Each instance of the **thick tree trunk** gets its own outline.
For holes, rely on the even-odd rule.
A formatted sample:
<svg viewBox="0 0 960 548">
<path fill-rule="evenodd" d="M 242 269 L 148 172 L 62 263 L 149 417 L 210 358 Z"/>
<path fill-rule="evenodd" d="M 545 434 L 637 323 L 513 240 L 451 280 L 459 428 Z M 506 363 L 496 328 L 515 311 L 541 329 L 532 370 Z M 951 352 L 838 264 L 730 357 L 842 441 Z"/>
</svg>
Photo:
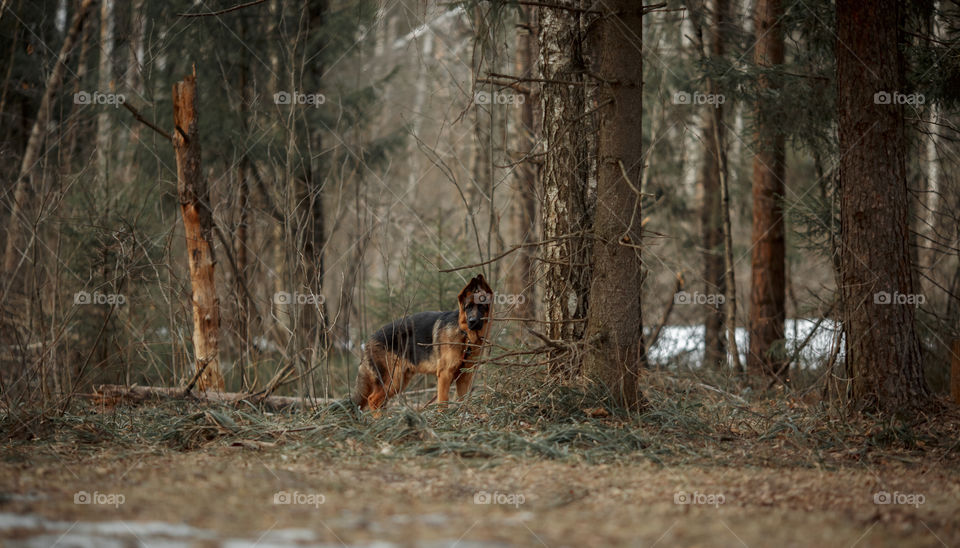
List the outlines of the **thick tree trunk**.
<svg viewBox="0 0 960 548">
<path fill-rule="evenodd" d="M 594 228 L 594 270 L 590 288 L 590 304 L 586 332 L 588 347 L 584 361 L 584 375 L 602 386 L 616 405 L 635 410 L 642 398 L 636 381 L 643 362 L 641 302 L 641 218 L 639 189 L 642 169 L 642 12 L 633 0 L 616 0 L 605 4 L 613 13 L 597 22 L 599 41 L 599 74 L 605 83 L 598 90 L 598 104 L 610 103 L 600 110 L 598 154 L 597 205 Z"/>
<path fill-rule="evenodd" d="M 905 168 L 905 137 L 902 105 L 876 100 L 874 93 L 903 93 L 903 67 L 898 48 L 898 19 L 900 3 L 895 0 L 837 0 L 837 65 L 840 154 L 842 253 L 841 257 L 842 303 L 848 373 L 852 380 L 852 403 L 859 408 L 896 411 L 919 406 L 930 398 L 921 367 L 920 347 L 914 323 L 915 306 L 912 301 L 915 284 L 910 261 L 908 219 L 908 197 Z"/>
<path fill-rule="evenodd" d="M 215 284 L 215 262 L 213 254 L 213 220 L 208 189 L 202 174 L 201 161 L 201 150 L 198 127 L 198 102 L 195 69 L 194 73 L 175 83 L 172 90 L 174 122 L 173 143 L 176 155 L 178 182 L 178 192 L 183 219 L 192 291 L 192 307 L 194 324 L 193 337 L 196 369 L 200 370 L 206 363 L 206 368 L 198 382 L 198 388 L 220 390 L 224 389 L 224 380 L 220 371 L 218 351 L 220 322 L 219 305 Z"/>
<path fill-rule="evenodd" d="M 296 207 L 302 254 L 300 266 L 307 292 L 320 296 L 325 291 L 325 262 L 324 257 L 327 241 L 327 226 L 324 203 L 325 183 L 321 164 L 311 157 L 301 159 L 304 171 Z M 299 307 L 298 314 L 299 339 L 305 359 L 300 372 L 300 394 L 316 397 L 315 372 L 319 365 L 319 361 L 326 351 L 328 327 L 325 300 L 320 299 L 309 305 Z M 307 23 L 306 31 L 324 35 L 328 9 L 327 0 L 304 3 L 303 16 Z M 309 77 L 316 89 L 323 89 L 325 66 L 321 59 L 309 65 Z M 310 149 L 316 151 L 323 150 L 323 136 L 321 127 L 312 127 L 309 134 Z M 322 48 L 323 42 L 317 46 Z"/>
<path fill-rule="evenodd" d="M 468 192 L 472 211 L 486 213 L 486 237 L 481 240 L 478 233 L 478 240 L 484 247 L 479 250 L 481 256 L 492 257 L 502 251 L 503 241 L 499 226 L 499 218 L 495 205 L 495 194 L 497 186 L 506 177 L 503 168 L 499 167 L 504 163 L 503 152 L 505 148 L 504 137 L 507 133 L 508 110 L 494 101 L 484 104 L 477 102 L 474 106 L 474 121 L 475 143 L 473 169 L 474 182 Z M 488 4 L 482 3 L 474 7 L 475 44 L 472 64 L 475 78 L 485 78 L 490 73 L 502 73 L 502 56 L 498 46 L 505 37 L 501 32 L 501 25 L 496 23 L 497 12 Z M 499 279 L 500 261 L 490 263 L 488 277 L 491 281 Z M 487 86 L 491 93 L 497 92 L 495 87 Z M 477 91 L 481 91 L 481 83 L 474 86 Z"/>
<path fill-rule="evenodd" d="M 783 134 L 777 131 L 777 121 L 761 98 L 756 110 L 756 134 L 757 150 L 753 163 L 753 206 L 750 326 L 749 352 L 746 365 L 751 372 L 783 378 L 785 374 L 786 359 L 784 343 L 785 299 L 785 248 L 782 200 L 785 188 L 785 159 Z M 784 43 L 779 21 L 782 16 L 781 0 L 758 0 L 755 10 L 756 30 L 755 63 L 762 67 L 774 67 L 784 62 Z M 780 87 L 777 83 L 765 77 L 760 77 L 760 90 Z"/>
<path fill-rule="evenodd" d="M 701 181 L 702 198 L 701 209 L 701 233 L 703 245 L 703 259 L 704 295 L 726 295 L 726 279 L 724 261 L 723 211 L 721 181 L 721 160 L 719 156 L 723 146 L 724 127 L 720 125 L 723 119 L 723 105 L 717 105 L 703 116 L 703 142 L 704 152 L 702 156 Z M 724 326 L 724 313 L 721 300 L 715 299 L 716 305 L 704 305 L 705 346 L 704 364 L 715 367 L 726 366 L 726 344 L 723 336 Z M 715 0 L 711 14 L 710 24 L 705 30 L 710 56 L 720 58 L 724 51 L 724 43 L 721 28 L 725 21 L 726 0 Z M 719 94 L 719 86 L 710 80 L 708 94 Z"/>
<path fill-rule="evenodd" d="M 720 164 L 717 158 L 718 146 L 715 139 L 714 125 L 716 121 L 715 113 L 709 112 L 704 116 L 703 133 L 704 154 L 701 175 L 702 201 L 701 208 L 701 232 L 703 245 L 704 295 L 724 295 L 726 291 L 726 283 L 723 253 L 722 209 L 719 168 Z M 724 316 L 722 305 L 718 303 L 714 305 L 704 305 L 705 345 L 704 365 L 717 367 L 726 364 L 726 348 L 723 336 Z"/>
<path fill-rule="evenodd" d="M 582 339 L 588 307 L 588 296 L 590 285 L 590 245 L 586 234 L 592 226 L 592 213 L 588 180 L 593 160 L 585 131 L 586 96 L 585 71 L 583 53 L 585 39 L 580 20 L 581 16 L 568 9 L 541 9 L 541 31 L 539 35 L 540 78 L 556 82 L 577 82 L 576 84 L 544 83 L 542 90 L 543 122 L 542 127 L 545 149 L 542 177 L 541 208 L 540 220 L 542 239 L 547 242 L 542 249 L 541 271 L 543 311 L 550 339 L 574 342 Z M 569 379 L 579 372 L 579 363 L 552 363 L 551 372 Z M 577 0 L 558 0 L 559 6 L 579 7 Z"/>
</svg>

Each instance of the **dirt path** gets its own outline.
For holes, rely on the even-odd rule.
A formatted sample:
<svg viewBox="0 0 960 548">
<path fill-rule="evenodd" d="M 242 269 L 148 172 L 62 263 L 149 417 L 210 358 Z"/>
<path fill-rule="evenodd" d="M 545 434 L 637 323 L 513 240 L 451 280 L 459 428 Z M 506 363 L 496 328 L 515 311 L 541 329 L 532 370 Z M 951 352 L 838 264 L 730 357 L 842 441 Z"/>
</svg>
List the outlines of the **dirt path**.
<svg viewBox="0 0 960 548">
<path fill-rule="evenodd" d="M 73 459 L 58 455 L 7 455 L 0 465 L 0 536 L 7 546 L 127 545 L 137 542 L 148 545 L 251 546 L 329 545 L 334 546 L 678 546 L 960 546 L 960 475 L 956 471 L 898 464 L 837 470 L 745 468 L 661 467 L 647 462 L 595 465 L 531 461 L 472 461 L 449 458 L 425 458 L 416 461 L 366 457 L 329 462 L 302 452 L 221 447 L 190 453 L 103 454 Z M 874 495 L 889 491 L 893 504 L 875 504 Z"/>
</svg>

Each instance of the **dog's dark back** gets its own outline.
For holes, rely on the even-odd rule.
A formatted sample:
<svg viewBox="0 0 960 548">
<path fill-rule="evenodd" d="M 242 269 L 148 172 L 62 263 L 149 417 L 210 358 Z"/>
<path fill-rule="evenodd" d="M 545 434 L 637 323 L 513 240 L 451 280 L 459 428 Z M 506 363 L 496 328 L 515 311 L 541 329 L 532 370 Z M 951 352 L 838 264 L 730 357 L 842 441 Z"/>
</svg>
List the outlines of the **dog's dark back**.
<svg viewBox="0 0 960 548">
<path fill-rule="evenodd" d="M 456 324 L 458 316 L 458 310 L 444 312 L 432 311 L 416 313 L 397 320 L 384 326 L 373 335 L 371 340 L 382 345 L 388 350 L 401 357 L 410 363 L 416 365 L 429 358 L 434 350 L 434 327 L 438 320 L 444 325 L 449 324 Z"/>
</svg>

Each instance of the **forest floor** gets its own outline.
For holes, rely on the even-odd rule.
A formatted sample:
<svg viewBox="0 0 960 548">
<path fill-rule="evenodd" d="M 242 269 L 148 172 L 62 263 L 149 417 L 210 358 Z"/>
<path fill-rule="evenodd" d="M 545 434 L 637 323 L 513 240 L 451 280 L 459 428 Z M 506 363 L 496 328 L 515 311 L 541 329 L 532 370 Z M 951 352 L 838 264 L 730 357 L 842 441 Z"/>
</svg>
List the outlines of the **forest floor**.
<svg viewBox="0 0 960 548">
<path fill-rule="evenodd" d="M 960 546 L 960 496 L 959 413 L 950 409 L 908 421 L 844 416 L 801 398 L 779 397 L 740 403 L 738 394 L 702 389 L 700 383 L 663 378 L 649 411 L 638 417 L 620 418 L 589 408 L 571 414 L 571 392 L 557 391 L 535 398 L 484 393 L 472 403 L 440 413 L 395 406 L 378 419 L 335 407 L 311 413 L 274 414 L 185 401 L 114 407 L 87 405 L 58 417 L 21 413 L 0 415 L 0 542 L 5 546 L 169 546 L 549 546 Z"/>
</svg>

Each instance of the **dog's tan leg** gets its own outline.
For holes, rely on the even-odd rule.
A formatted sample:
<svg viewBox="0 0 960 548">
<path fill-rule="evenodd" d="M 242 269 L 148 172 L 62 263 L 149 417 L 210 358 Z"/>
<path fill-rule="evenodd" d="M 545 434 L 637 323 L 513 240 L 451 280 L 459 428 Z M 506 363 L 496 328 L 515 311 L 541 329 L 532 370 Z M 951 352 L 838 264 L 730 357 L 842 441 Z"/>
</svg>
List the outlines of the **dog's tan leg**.
<svg viewBox="0 0 960 548">
<path fill-rule="evenodd" d="M 449 392 L 451 384 L 453 380 L 453 372 L 449 370 L 445 369 L 438 372 L 438 381 L 437 385 L 438 391 L 437 401 L 438 405 L 444 405 L 449 399 Z"/>
<path fill-rule="evenodd" d="M 469 391 L 474 373 L 471 369 L 471 371 L 462 371 L 456 379 L 456 390 L 458 399 L 462 400 Z"/>
</svg>

